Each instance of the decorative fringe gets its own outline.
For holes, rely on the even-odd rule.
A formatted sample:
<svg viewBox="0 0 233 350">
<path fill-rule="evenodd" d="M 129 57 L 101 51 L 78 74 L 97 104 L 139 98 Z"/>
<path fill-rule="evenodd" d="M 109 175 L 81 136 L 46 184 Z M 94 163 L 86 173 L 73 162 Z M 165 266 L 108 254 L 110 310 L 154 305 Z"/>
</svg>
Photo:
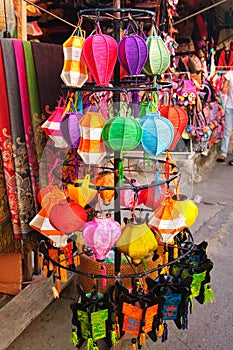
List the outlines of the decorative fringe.
<svg viewBox="0 0 233 350">
<path fill-rule="evenodd" d="M 89 336 L 87 340 L 87 345 L 86 349 L 89 350 L 93 350 L 94 343 L 92 338 Z"/>
<path fill-rule="evenodd" d="M 162 337 L 162 336 L 164 332 L 164 324 L 160 324 L 158 327 L 157 335 L 158 337 Z"/>
<path fill-rule="evenodd" d="M 204 286 L 204 303 L 212 302 L 216 302 L 216 299 L 213 291 L 211 287 L 210 288 L 210 283 L 206 283 Z"/>
<path fill-rule="evenodd" d="M 70 334 L 69 340 L 71 341 L 69 342 L 72 342 L 75 348 L 79 343 L 79 342 L 77 334 L 75 331 L 75 329 L 73 328 Z"/>
<path fill-rule="evenodd" d="M 68 281 L 67 272 L 65 269 L 61 268 L 60 270 L 61 282 L 66 282 Z M 66 259 L 65 254 L 62 253 L 61 252 L 59 257 L 60 259 L 60 265 L 64 266 L 65 268 L 66 266 Z"/>
<path fill-rule="evenodd" d="M 116 323 L 114 325 L 114 329 L 116 333 L 118 339 L 120 339 L 120 327 L 118 321 L 116 321 Z"/>
<path fill-rule="evenodd" d="M 146 335 L 144 331 L 140 334 L 140 337 L 139 342 L 140 346 L 146 346 Z"/>
<path fill-rule="evenodd" d="M 113 346 L 117 345 L 119 341 L 119 339 L 116 331 L 113 329 L 111 332 L 111 341 Z"/>
<path fill-rule="evenodd" d="M 137 350 L 136 342 L 137 342 L 135 338 L 133 338 L 131 342 L 132 342 L 132 345 L 131 350 Z"/>
<path fill-rule="evenodd" d="M 168 328 L 166 323 L 164 323 L 164 329 L 162 337 L 162 342 L 165 342 L 168 338 Z"/>
</svg>

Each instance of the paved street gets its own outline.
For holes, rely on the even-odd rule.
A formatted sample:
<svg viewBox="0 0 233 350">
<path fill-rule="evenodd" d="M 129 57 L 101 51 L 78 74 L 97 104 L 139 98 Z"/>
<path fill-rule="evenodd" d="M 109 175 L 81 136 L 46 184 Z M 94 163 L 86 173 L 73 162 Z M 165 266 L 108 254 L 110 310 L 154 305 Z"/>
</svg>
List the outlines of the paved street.
<svg viewBox="0 0 233 350">
<path fill-rule="evenodd" d="M 162 344 L 160 340 L 154 344 L 148 340 L 146 350 L 154 349 L 161 350 L 229 350 L 233 348 L 233 335 L 232 331 L 233 319 L 233 305 L 232 300 L 233 280 L 232 276 L 233 256 L 232 252 L 233 242 L 232 228 L 233 224 L 233 168 L 226 163 L 213 162 L 209 170 L 202 175 L 202 181 L 194 184 L 190 191 L 193 198 L 202 197 L 201 203 L 198 203 L 199 211 L 198 219 L 191 229 L 196 243 L 204 240 L 208 241 L 208 255 L 214 263 L 214 267 L 211 273 L 211 285 L 216 297 L 217 302 L 201 305 L 195 302 L 193 313 L 189 317 L 188 330 L 182 331 L 176 329 L 172 321 L 168 325 L 168 341 Z M 9 350 L 68 350 L 74 348 L 69 342 L 69 335 L 71 327 L 71 312 L 69 306 L 72 300 L 62 295 L 60 299 L 53 302 L 24 332 L 9 348 Z M 115 349 L 131 350 L 131 345 L 125 340 Z M 105 348 L 100 346 L 101 350 Z"/>
</svg>

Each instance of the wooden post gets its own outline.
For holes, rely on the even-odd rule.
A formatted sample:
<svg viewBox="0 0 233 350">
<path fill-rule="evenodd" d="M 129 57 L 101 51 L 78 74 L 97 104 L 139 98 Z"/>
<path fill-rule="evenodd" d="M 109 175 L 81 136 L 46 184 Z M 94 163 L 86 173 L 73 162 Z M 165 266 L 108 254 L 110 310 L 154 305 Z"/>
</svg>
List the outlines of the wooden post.
<svg viewBox="0 0 233 350">
<path fill-rule="evenodd" d="M 14 0 L 14 5 L 17 15 L 17 35 L 18 39 L 23 40 L 27 40 L 27 21 L 26 6 L 26 2 L 22 0 Z"/>
</svg>

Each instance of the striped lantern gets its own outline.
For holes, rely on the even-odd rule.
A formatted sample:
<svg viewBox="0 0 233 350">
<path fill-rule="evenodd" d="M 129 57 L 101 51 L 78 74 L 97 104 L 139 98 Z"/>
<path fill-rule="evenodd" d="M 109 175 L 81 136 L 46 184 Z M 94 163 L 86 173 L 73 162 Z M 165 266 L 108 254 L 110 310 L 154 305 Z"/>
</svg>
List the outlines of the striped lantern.
<svg viewBox="0 0 233 350">
<path fill-rule="evenodd" d="M 147 153 L 151 156 L 158 156 L 162 154 L 166 150 L 167 150 L 173 140 L 174 130 L 172 123 L 168 119 L 161 117 L 160 112 L 147 112 L 146 116 L 139 121 L 143 130 L 141 143 L 146 153 Z"/>
<path fill-rule="evenodd" d="M 101 113 L 95 112 L 87 111 L 79 121 L 80 131 L 81 136 L 80 137 L 80 143 L 77 151 L 83 160 L 87 164 L 97 164 L 101 162 L 104 158 L 106 154 L 105 146 L 101 136 L 102 130 L 105 120 Z"/>
<path fill-rule="evenodd" d="M 170 62 L 170 55 L 169 51 L 167 47 L 160 36 L 159 37 L 156 33 L 155 27 L 153 27 L 153 31 L 151 36 L 150 36 L 146 39 L 146 43 L 148 48 L 148 57 L 146 62 L 143 68 L 143 71 L 146 75 L 153 76 L 160 74 L 166 71 L 166 70 L 169 66 Z"/>
<path fill-rule="evenodd" d="M 117 58 L 118 45 L 115 39 L 108 35 L 102 33 L 99 24 L 97 24 L 96 29 L 96 34 L 90 36 L 84 41 L 83 48 L 83 53 L 84 59 L 93 78 L 98 86 L 108 86 L 110 82 Z"/>
<path fill-rule="evenodd" d="M 136 33 L 134 28 L 130 23 L 125 31 L 125 32 L 123 37 L 119 43 L 118 48 L 118 59 L 121 65 L 127 73 L 129 75 L 136 75 L 141 73 L 142 69 L 146 62 L 148 55 L 148 50 L 147 45 L 144 39 Z M 133 34 L 129 35 L 128 32 L 131 27 Z"/>
<path fill-rule="evenodd" d="M 187 113 L 182 107 L 176 106 L 162 105 L 159 110 L 162 116 L 170 120 L 173 125 L 174 129 L 174 136 L 171 144 L 169 148 L 169 150 L 174 150 L 184 131 L 188 123 L 188 115 Z"/>
<path fill-rule="evenodd" d="M 164 200 L 159 207 L 155 210 L 153 214 L 149 219 L 149 226 L 155 231 L 161 234 L 163 242 L 172 242 L 175 236 L 187 227 L 185 218 L 175 206 L 174 202 L 169 195 Z"/>
</svg>

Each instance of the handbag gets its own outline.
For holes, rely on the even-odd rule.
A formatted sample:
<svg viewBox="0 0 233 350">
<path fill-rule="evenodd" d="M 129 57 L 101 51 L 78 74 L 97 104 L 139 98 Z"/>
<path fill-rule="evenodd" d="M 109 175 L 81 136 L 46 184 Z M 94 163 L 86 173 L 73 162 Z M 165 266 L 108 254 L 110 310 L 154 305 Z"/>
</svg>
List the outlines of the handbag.
<svg viewBox="0 0 233 350">
<path fill-rule="evenodd" d="M 84 35 L 84 31 L 82 30 L 80 26 L 77 26 L 72 34 L 63 44 L 64 63 L 62 71 L 60 76 L 66 85 L 71 87 L 78 88 L 82 87 L 88 78 L 88 73 L 86 64 L 83 57 L 82 50 L 83 44 L 85 39 Z"/>
</svg>

